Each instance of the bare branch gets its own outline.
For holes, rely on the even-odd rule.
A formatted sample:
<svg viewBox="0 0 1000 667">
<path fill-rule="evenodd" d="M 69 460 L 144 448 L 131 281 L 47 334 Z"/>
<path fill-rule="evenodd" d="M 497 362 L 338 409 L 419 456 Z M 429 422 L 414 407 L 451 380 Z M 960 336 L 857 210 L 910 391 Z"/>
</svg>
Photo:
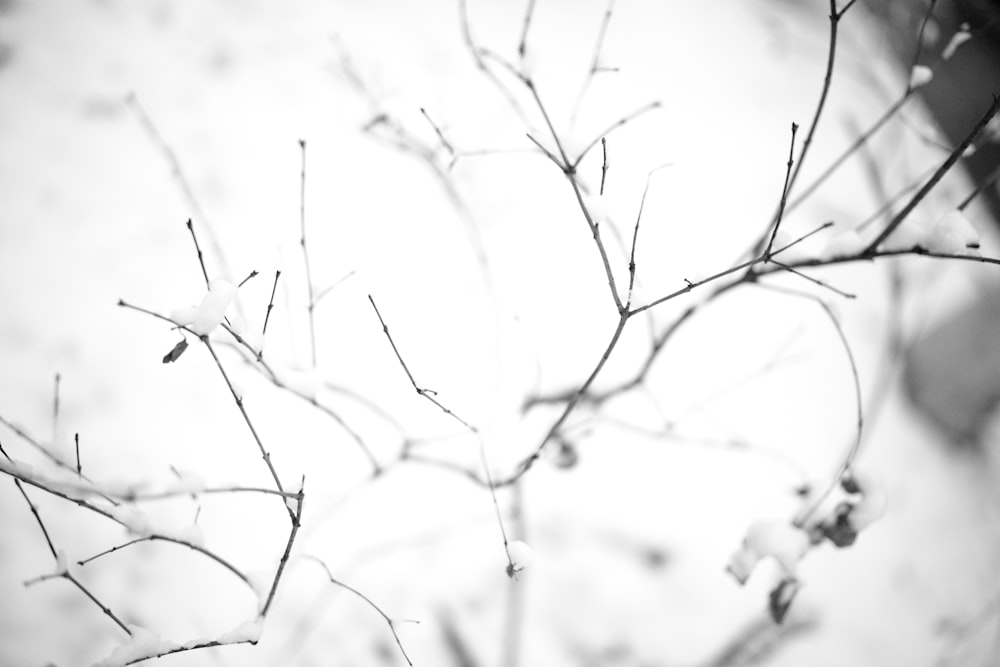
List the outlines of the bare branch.
<svg viewBox="0 0 1000 667">
<path fill-rule="evenodd" d="M 863 254 L 868 255 L 873 255 L 879 246 L 909 215 L 920 202 L 937 184 L 965 152 L 1000 109 L 1000 96 L 993 95 L 993 102 L 977 123 L 965 138 L 952 152 L 926 183 L 918 191 L 877 237 L 868 245 Z"/>
</svg>

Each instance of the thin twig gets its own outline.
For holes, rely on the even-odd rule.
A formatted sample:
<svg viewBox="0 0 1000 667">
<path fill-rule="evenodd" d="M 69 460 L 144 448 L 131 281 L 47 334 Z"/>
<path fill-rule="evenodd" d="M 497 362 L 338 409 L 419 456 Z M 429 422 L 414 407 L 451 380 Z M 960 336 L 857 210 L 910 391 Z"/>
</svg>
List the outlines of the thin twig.
<svg viewBox="0 0 1000 667">
<path fill-rule="evenodd" d="M 300 558 L 311 560 L 319 564 L 327 574 L 330 582 L 352 593 L 366 603 L 380 615 L 386 622 L 407 664 L 412 666 L 413 664 L 406 652 L 398 635 L 395 628 L 395 621 L 386 614 L 381 608 L 365 595 L 356 589 L 347 584 L 336 579 L 325 562 L 318 557 L 307 554 Z M 407 622 L 419 623 L 419 621 L 412 620 Z"/>
<path fill-rule="evenodd" d="M 937 1 L 938 0 L 929 0 L 928 7 L 924 14 L 916 39 L 916 48 L 911 65 L 910 72 L 919 64 L 924 43 L 924 38 L 927 27 L 932 17 Z M 906 92 L 909 93 L 913 87 L 913 82 L 908 78 Z"/>
<path fill-rule="evenodd" d="M 785 177 L 777 213 L 769 241 L 763 254 L 766 262 L 770 260 L 772 248 L 779 230 L 785 208 L 787 203 L 787 199 L 794 160 L 795 138 L 799 126 L 794 121 L 791 125 L 791 137 Z"/>
<path fill-rule="evenodd" d="M 607 279 L 608 285 L 612 295 L 614 303 L 619 313 L 624 313 L 626 309 L 620 297 L 608 255 L 600 233 L 599 222 L 594 220 L 584 198 L 578 182 L 573 174 L 568 177 L 578 204 L 590 229 L 602 261 Z"/>
<path fill-rule="evenodd" d="M 74 469 L 71 465 L 64 461 L 53 453 L 50 448 L 42 444 L 29 433 L 22 428 L 9 421 L 0 414 L 0 424 L 2 424 L 12 431 L 19 437 L 34 448 L 59 468 L 63 469 L 72 473 Z M 86 481 L 91 481 L 85 476 L 81 477 Z"/>
<path fill-rule="evenodd" d="M 976 185 L 974 189 L 970 193 L 956 208 L 962 212 L 977 196 L 991 187 L 1000 179 L 1000 165 L 998 165 L 983 181 Z"/>
<path fill-rule="evenodd" d="M 82 478 L 82 467 L 80 455 L 79 437 L 79 433 L 75 433 L 74 436 L 75 447 L 76 463 L 76 469 L 78 477 Z"/>
<path fill-rule="evenodd" d="M 179 186 L 184 197 L 196 217 L 208 232 L 210 242 L 216 257 L 222 268 L 222 275 L 228 275 L 228 265 L 221 244 L 213 231 L 213 227 L 197 199 L 176 155 L 157 129 L 151 118 L 142 106 L 134 93 L 130 93 L 126 98 L 126 102 L 136 115 L 151 141 L 155 144 L 170 167 L 171 174 Z"/>
<path fill-rule="evenodd" d="M 60 388 L 61 376 L 59 372 L 56 372 L 54 378 L 53 405 L 52 432 L 52 441 L 57 442 L 59 438 L 58 426 L 60 409 Z"/>
<path fill-rule="evenodd" d="M 630 254 L 629 267 L 629 277 L 628 300 L 630 302 L 635 283 L 636 268 L 635 257 L 639 227 L 650 185 L 653 174 L 660 170 L 670 166 L 673 163 L 666 163 L 654 168 L 648 172 L 646 182 L 640 202 L 640 205 L 634 228 Z"/>
<path fill-rule="evenodd" d="M 948 260 L 971 262 L 1000 266 L 1000 258 L 968 254 L 958 254 L 933 252 L 919 246 L 907 249 L 891 250 L 881 250 L 869 255 L 861 251 L 857 254 L 848 256 L 842 256 L 820 259 L 805 259 L 788 262 L 787 266 L 794 268 L 822 267 L 857 262 L 870 262 L 876 259 L 893 257 L 916 256 Z M 770 269 L 762 269 L 755 275 L 764 276 L 783 269 L 775 267 Z"/>
<path fill-rule="evenodd" d="M 509 477 L 499 482 L 498 485 L 505 486 L 513 483 L 525 474 L 541 456 L 545 447 L 559 431 L 569 416 L 594 382 L 616 346 L 628 319 L 636 311 L 623 311 L 620 315 L 618 324 L 615 329 L 609 342 L 597 363 L 587 378 L 574 393 L 559 416 L 548 429 L 541 441 L 530 454 L 519 463 L 515 472 Z"/>
<path fill-rule="evenodd" d="M 617 71 L 617 68 L 608 68 L 600 66 L 600 58 L 609 25 L 612 17 L 615 0 L 609 0 L 600 24 L 596 41 L 587 75 L 582 84 L 573 108 L 571 119 L 576 118 L 585 96 L 591 84 L 597 73 Z"/>
<path fill-rule="evenodd" d="M 801 204 L 832 175 L 855 153 L 863 146 L 895 115 L 899 112 L 902 107 L 913 95 L 914 91 L 908 90 L 894 103 L 864 132 L 833 161 L 820 175 L 801 191 L 797 192 L 795 197 L 787 204 L 785 211 L 787 213 L 795 209 Z"/>
<path fill-rule="evenodd" d="M 830 29 L 827 62 L 822 91 L 812 120 L 798 156 L 797 163 L 789 181 L 788 192 L 793 189 L 811 146 L 821 118 L 832 82 L 835 62 L 838 37 L 838 25 L 843 16 L 853 4 L 853 0 L 838 12 L 836 5 L 836 0 L 830 0 Z"/>
<path fill-rule="evenodd" d="M 365 455 L 372 467 L 373 474 L 377 475 L 382 472 L 382 468 L 371 449 L 358 432 L 354 429 L 334 410 L 319 402 L 315 396 L 303 392 L 285 383 L 269 366 L 265 366 L 268 378 L 277 387 L 285 390 L 305 401 L 335 421 L 359 447 Z"/>
<path fill-rule="evenodd" d="M 247 425 L 276 486 L 279 491 L 284 491 L 281 481 L 272 463 L 270 454 L 265 447 L 245 408 L 242 396 L 237 392 L 222 364 L 208 336 L 202 336 L 199 338 L 209 351 L 233 398 L 244 420 Z M 293 511 L 286 506 L 290 519 L 294 525 L 297 520 Z"/>
<path fill-rule="evenodd" d="M 270 315 L 274 305 L 274 300 L 279 279 L 281 274 L 281 270 L 276 270 L 270 298 L 266 310 L 265 318 L 262 329 L 262 337 L 265 335 Z"/>
<path fill-rule="evenodd" d="M 405 153 L 416 157 L 429 168 L 452 205 L 459 213 L 471 246 L 482 269 L 482 279 L 489 292 L 493 291 L 489 267 L 489 258 L 485 248 L 481 232 L 471 210 L 466 203 L 450 177 L 449 167 L 440 158 L 440 151 L 426 144 L 403 124 L 383 110 L 379 100 L 353 66 L 346 52 L 341 48 L 341 67 L 350 82 L 369 102 L 374 112 L 374 118 L 364 129 L 368 132 L 379 126 L 388 130 L 388 137 L 383 133 L 371 133 Z M 483 64 L 480 52 L 473 50 L 484 74 L 494 80 L 494 74 Z M 459 4 L 463 17 L 463 27 L 468 29 L 464 1 Z M 467 42 L 471 49 L 475 49 L 467 33 Z M 498 89 L 505 91 L 504 86 L 495 80 Z M 515 109 L 519 109 L 517 103 L 510 98 Z M 526 117 L 519 112 L 527 124 Z M 313 300 L 314 306 L 319 297 Z"/>
<path fill-rule="evenodd" d="M 373 471 L 377 474 L 381 471 L 381 467 L 370 448 L 359 434 L 334 410 L 319 402 L 315 395 L 303 391 L 285 382 L 274 368 L 265 361 L 261 352 L 255 350 L 233 330 L 223 324 L 224 329 L 236 340 L 235 344 L 227 344 L 241 353 L 243 361 L 277 387 L 284 390 L 305 401 L 335 421 L 359 446 L 373 467 Z M 334 391 L 347 394 L 369 407 L 383 418 L 388 414 L 383 410 L 378 409 L 374 402 L 326 382 L 326 387 Z M 156 314 L 134 306 L 130 306 L 140 311 L 171 321 Z"/>
<path fill-rule="evenodd" d="M 609 134 L 615 130 L 620 128 L 639 117 L 662 106 L 662 103 L 658 100 L 653 100 L 620 118 L 605 128 L 590 141 L 576 158 L 572 164 L 574 170 L 591 150 Z"/>
<path fill-rule="evenodd" d="M 136 538 L 98 553 L 87 558 L 77 561 L 77 565 L 84 566 L 97 559 L 142 542 L 148 542 L 161 541 L 184 546 L 205 556 L 214 561 L 229 571 L 243 582 L 249 589 L 254 590 L 249 578 L 227 560 L 202 546 L 179 538 L 154 533 L 150 535 Z"/>
<path fill-rule="evenodd" d="M 841 297 L 852 299 L 856 299 L 856 294 L 846 292 L 835 287 L 824 281 L 818 279 L 780 262 L 772 259 L 771 262 L 782 269 L 792 274 L 802 278 L 822 288 L 827 289 Z"/>
<path fill-rule="evenodd" d="M 841 324 L 831 308 L 825 301 L 814 295 L 771 285 L 761 285 L 766 288 L 776 292 L 810 300 L 817 304 L 825 314 L 835 331 L 847 358 L 852 379 L 855 407 L 856 429 L 841 463 L 826 490 L 800 511 L 794 520 L 794 524 L 803 528 L 810 518 L 834 489 L 839 485 L 844 474 L 849 470 L 859 451 L 862 442 L 864 429 L 864 406 L 859 371 L 852 349 Z"/>
<path fill-rule="evenodd" d="M 432 119 L 424 107 L 420 107 L 420 111 L 431 126 L 440 141 L 442 146 L 449 154 L 453 155 L 455 154 L 455 150 L 445 137 L 441 129 Z"/>
<path fill-rule="evenodd" d="M 37 507 L 28 495 L 22 485 L 20 480 L 15 478 L 14 481 L 16 487 L 23 497 L 41 530 L 46 543 L 53 558 L 58 560 L 58 554 L 50 535 L 40 515 Z"/>
<path fill-rule="evenodd" d="M 265 603 L 261 609 L 260 615 L 262 617 L 266 616 L 272 604 L 278 589 L 279 584 L 286 566 L 299 529 L 301 525 L 301 518 L 303 509 L 305 476 L 303 475 L 300 484 L 299 490 L 295 496 L 296 504 L 293 521 L 287 541 L 274 577 Z"/>
<path fill-rule="evenodd" d="M 187 228 L 190 233 L 196 249 L 197 257 L 205 281 L 206 287 L 209 287 L 210 283 L 209 277 L 206 268 L 203 257 L 203 253 L 200 247 L 197 236 L 194 229 L 192 219 L 189 218 L 186 223 Z"/>
<path fill-rule="evenodd" d="M 437 392 L 433 390 L 419 386 L 410 370 L 401 355 L 389 331 L 389 329 L 375 303 L 373 298 L 369 293 L 368 298 L 382 326 L 383 332 L 387 338 L 393 350 L 396 357 L 416 392 L 434 404 L 446 414 L 460 423 L 472 433 L 478 433 L 477 429 L 438 401 L 436 398 Z"/>
<path fill-rule="evenodd" d="M 196 498 L 202 495 L 242 493 L 257 493 L 267 495 L 273 495 L 288 499 L 298 498 L 298 492 L 278 491 L 274 489 L 262 487 L 226 486 L 218 487 L 191 489 L 166 490 L 157 492 L 149 492 L 145 493 L 135 492 L 124 493 L 119 496 L 122 500 L 133 502 L 145 502 L 177 498 L 183 496 L 189 496 Z"/>
<path fill-rule="evenodd" d="M 601 141 L 603 155 L 603 159 L 601 171 L 601 180 L 599 193 L 602 197 L 604 194 L 606 177 L 609 166 L 607 152 L 607 145 L 606 138 L 602 136 Z"/>
<path fill-rule="evenodd" d="M 356 271 L 352 269 L 338 279 L 333 283 L 316 294 L 314 300 L 314 306 L 318 306 L 321 300 L 335 288 L 348 279 L 355 275 Z"/>
<path fill-rule="evenodd" d="M 820 121 L 832 82 L 837 48 L 839 22 L 843 16 L 853 4 L 853 0 L 838 12 L 835 0 L 830 0 L 829 4 L 830 12 L 829 16 L 830 28 L 828 42 L 828 51 L 823 84 L 818 102 L 805 139 L 801 147 L 794 170 L 789 178 L 788 185 L 785 189 L 786 194 L 791 193 L 804 164 Z M 780 207 L 771 218 L 771 222 L 764 234 L 757 242 L 752 250 L 750 255 L 758 255 L 765 247 L 768 232 L 776 222 L 783 209 Z"/>
<path fill-rule="evenodd" d="M 542 143 L 529 133 L 526 133 L 527 138 L 539 148 L 560 170 L 564 171 L 568 168 L 561 160 L 545 147 Z"/>
<path fill-rule="evenodd" d="M 634 376 L 610 389 L 594 394 L 587 388 L 581 396 L 578 389 L 546 397 L 537 397 L 525 402 L 525 409 L 541 404 L 562 403 L 568 401 L 581 401 L 585 399 L 590 402 L 599 403 L 623 392 L 639 386 L 650 371 L 654 362 L 671 337 L 702 307 L 732 289 L 755 280 L 757 276 L 764 275 L 774 271 L 762 271 L 758 273 L 746 272 L 738 278 L 721 284 L 703 300 L 688 307 L 652 342 L 651 349 L 643 364 Z M 650 309 L 668 300 L 676 298 L 708 283 L 750 267 L 763 261 L 762 256 L 756 259 L 744 262 L 696 282 L 685 280 L 686 286 L 667 295 L 649 304 L 628 310 L 629 317 Z M 776 256 L 822 230 L 831 226 L 833 222 L 827 222 L 772 253 L 772 257 Z"/>
<path fill-rule="evenodd" d="M 478 429 L 460 417 L 440 402 L 436 397 L 436 392 L 419 386 L 406 364 L 389 332 L 388 328 L 372 297 L 369 293 L 368 298 L 374 309 L 386 336 L 399 362 L 417 393 L 428 400 L 449 416 L 457 421 L 477 437 L 479 444 L 479 453 L 486 481 L 488 485 L 509 566 L 513 566 L 513 560 L 510 554 L 508 538 L 496 493 L 496 486 L 486 452 L 485 443 Z"/>
<path fill-rule="evenodd" d="M 316 338 L 314 316 L 314 310 L 315 306 L 313 290 L 313 284 L 306 237 L 305 208 L 306 162 L 306 140 L 299 139 L 299 143 L 301 155 L 300 202 L 300 225 L 301 235 L 300 244 L 302 249 L 308 300 L 307 305 L 309 328 L 312 367 L 315 371 L 317 365 Z"/>
<path fill-rule="evenodd" d="M 260 274 L 256 270 L 252 270 L 242 281 L 238 283 L 237 287 L 242 287 L 250 280 Z"/>
<path fill-rule="evenodd" d="M 631 310 L 630 315 L 637 314 L 692 291 L 697 288 L 739 271 L 753 267 L 764 262 L 764 257 L 760 256 L 740 263 L 727 269 L 718 272 L 706 278 L 695 281 L 686 281 L 685 287 L 674 291 L 648 304 Z M 772 257 L 791 248 L 814 234 L 833 225 L 833 222 L 827 222 L 772 253 Z M 749 273 L 736 282 L 742 282 L 751 278 L 756 274 Z"/>
<path fill-rule="evenodd" d="M 191 651 L 215 647 L 232 646 L 242 644 L 247 644 L 256 645 L 257 641 L 252 639 L 244 638 L 231 641 L 221 641 L 217 640 L 199 641 L 162 649 L 148 655 L 129 660 L 123 665 L 130 665 L 171 655 Z"/>
<path fill-rule="evenodd" d="M 919 188 L 924 179 L 929 178 L 936 168 L 932 166 L 923 171 L 921 174 L 913 178 L 913 181 L 902 187 L 894 194 L 888 197 L 882 197 L 883 203 L 867 217 L 855 226 L 855 229 L 860 232 L 881 218 L 885 218 L 885 223 L 888 224 L 891 220 L 891 215 L 887 215 L 892 209 L 897 204 L 905 197 Z"/>
<path fill-rule="evenodd" d="M 503 639 L 501 646 L 502 659 L 500 664 L 504 667 L 519 667 L 522 639 L 526 621 L 525 616 L 525 598 L 526 592 L 522 583 L 512 576 L 507 588 L 508 592 L 505 611 Z M 510 517 L 516 539 L 524 541 L 528 539 L 524 514 L 523 480 L 512 484 L 512 499 L 510 511 Z"/>
<path fill-rule="evenodd" d="M 507 103 L 514 111 L 525 125 L 529 125 L 527 115 L 522 106 L 501 81 L 494 71 L 487 66 L 484 56 L 486 51 L 476 43 L 472 35 L 467 4 L 468 0 L 459 0 L 459 11 L 463 40 L 476 66 L 480 71 L 494 86 Z"/>
<path fill-rule="evenodd" d="M 526 46 L 527 38 L 534 12 L 536 0 L 528 0 L 528 4 L 525 15 L 522 27 L 521 36 L 519 41 L 518 50 L 519 57 L 523 59 L 526 53 Z"/>
</svg>

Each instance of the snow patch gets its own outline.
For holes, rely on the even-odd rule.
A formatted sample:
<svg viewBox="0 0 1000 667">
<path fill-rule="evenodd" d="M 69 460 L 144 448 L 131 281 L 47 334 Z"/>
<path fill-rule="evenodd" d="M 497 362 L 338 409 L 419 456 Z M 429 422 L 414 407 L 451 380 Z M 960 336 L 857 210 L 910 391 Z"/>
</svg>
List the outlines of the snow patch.
<svg viewBox="0 0 1000 667">
<path fill-rule="evenodd" d="M 742 546 L 732 557 L 728 569 L 733 576 L 742 584 L 747 580 L 758 561 L 768 557 L 773 558 L 782 568 L 788 576 L 794 576 L 798 563 L 810 549 L 810 539 L 808 533 L 786 521 L 775 520 L 757 521 L 749 527 Z"/>
<path fill-rule="evenodd" d="M 123 505 L 109 506 L 105 508 L 108 513 L 113 518 L 124 526 L 132 534 L 138 537 L 148 537 L 157 532 L 154 528 L 151 520 L 149 516 L 140 510 L 134 507 Z"/>
<path fill-rule="evenodd" d="M 133 662 L 158 655 L 179 648 L 177 643 L 161 640 L 156 633 L 139 626 L 129 625 L 128 627 L 132 634 L 127 642 L 117 647 L 104 659 L 96 663 L 93 667 L 120 667 Z"/>
<path fill-rule="evenodd" d="M 955 209 L 946 214 L 933 228 L 925 240 L 925 246 L 929 251 L 948 254 L 977 255 L 980 242 L 978 233 L 962 211 Z"/>
<path fill-rule="evenodd" d="M 243 643 L 247 642 L 254 643 L 258 642 L 262 633 L 263 625 L 263 619 L 259 617 L 254 620 L 245 622 L 241 624 L 234 629 L 224 634 L 217 639 L 218 643 L 226 644 Z"/>
<path fill-rule="evenodd" d="M 217 279 L 210 282 L 209 289 L 198 308 L 190 327 L 196 334 L 204 336 L 209 334 L 224 320 L 226 311 L 237 293 L 237 288 L 235 284 L 227 280 Z"/>
<path fill-rule="evenodd" d="M 910 75 L 909 82 L 910 89 L 918 88 L 927 84 L 933 79 L 933 72 L 929 67 L 921 65 L 917 65 L 912 68 Z"/>
<path fill-rule="evenodd" d="M 970 39 L 972 35 L 969 31 L 969 27 L 968 23 L 963 23 L 958 31 L 952 37 L 942 52 L 942 59 L 947 60 L 951 58 L 960 46 Z"/>
</svg>

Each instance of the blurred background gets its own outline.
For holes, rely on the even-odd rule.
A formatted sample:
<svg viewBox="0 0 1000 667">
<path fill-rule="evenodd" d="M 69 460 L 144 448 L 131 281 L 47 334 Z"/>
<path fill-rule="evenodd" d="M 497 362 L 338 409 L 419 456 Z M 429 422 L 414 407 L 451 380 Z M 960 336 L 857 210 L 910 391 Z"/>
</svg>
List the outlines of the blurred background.
<svg viewBox="0 0 1000 667">
<path fill-rule="evenodd" d="M 405 665 L 384 619 L 361 599 L 331 584 L 311 555 L 393 617 L 403 646 L 416 665 L 991 665 L 1000 652 L 997 425 L 996 266 L 913 257 L 820 269 L 811 273 L 855 300 L 788 274 L 768 281 L 830 302 L 857 361 L 866 419 L 860 463 L 884 480 L 889 511 L 847 550 L 820 544 L 801 563 L 802 589 L 782 627 L 765 610 L 778 570 L 762 567 L 743 588 L 723 571 L 751 522 L 792 517 L 801 506 L 801 487 L 828 485 L 855 434 L 852 372 L 836 333 L 815 301 L 746 285 L 706 302 L 711 285 L 634 317 L 593 388 L 604 393 L 630 380 L 649 358 L 653 343 L 690 305 L 706 301 L 658 354 L 639 387 L 580 405 L 531 472 L 496 496 L 508 535 L 531 545 L 531 566 L 511 581 L 492 499 L 466 472 L 481 474 L 480 443 L 501 480 L 538 445 L 562 407 L 547 400 L 578 388 L 598 361 L 618 321 L 600 258 L 566 177 L 525 136 L 555 146 L 529 93 L 494 59 L 486 76 L 470 53 L 468 39 L 528 72 L 567 150 L 579 152 L 624 116 L 661 102 L 608 134 L 604 196 L 600 145 L 579 164 L 580 179 L 603 216 L 606 247 L 619 285 L 627 284 L 628 251 L 644 191 L 634 303 L 648 302 L 733 265 L 764 231 L 781 193 L 792 121 L 807 129 L 823 85 L 830 35 L 829 3 L 764 0 L 703 4 L 624 0 L 608 3 L 537 0 L 521 56 L 526 5 L 494 2 L 213 2 L 0 1 L 0 384 L 0 442 L 9 456 L 44 469 L 47 461 L 10 427 L 25 430 L 54 454 L 75 462 L 74 434 L 79 434 L 82 471 L 103 484 L 155 492 L 196 476 L 209 487 L 274 485 L 210 355 L 196 343 L 172 365 L 161 361 L 180 338 L 165 322 L 116 305 L 119 299 L 164 314 L 199 302 L 206 288 L 185 221 L 194 221 L 210 276 L 243 280 L 238 303 L 250 331 L 262 330 L 276 271 L 281 270 L 263 349 L 269 365 L 337 418 L 276 387 L 222 342 L 216 346 L 283 481 L 306 479 L 303 526 L 259 643 L 162 657 L 163 665 Z M 832 235 L 870 220 L 882 204 L 942 162 L 996 93 L 994 7 L 941 0 L 924 32 L 920 63 L 933 68 L 925 102 L 911 99 L 865 149 L 787 215 L 782 226 L 793 239 L 830 220 L 835 226 L 797 246 L 802 255 L 818 254 Z M 125 639 L 123 632 L 66 580 L 23 584 L 56 568 L 31 509 L 10 480 L 0 481 L 0 665 L 93 665 Z M 256 616 L 256 596 L 217 564 L 178 545 L 153 542 L 122 549 L 79 569 L 81 580 L 122 619 L 173 641 L 215 637 Z M 836 65 L 824 117 L 800 176 L 803 189 L 905 93 L 927 4 L 855 3 L 838 25 Z M 272 496 L 214 494 L 141 504 L 164 531 L 199 525 L 208 547 L 257 580 L 272 577 L 287 537 L 287 512 Z M 28 490 L 56 546 L 77 561 L 129 540 L 123 528 L 37 490 Z M 986 141 L 913 214 L 927 226 L 956 205 L 996 166 L 996 146 Z M 988 256 L 997 257 L 995 187 L 966 208 Z M 416 382 L 480 432 L 478 439 L 414 392 L 368 300 L 371 294 Z M 300 140 L 306 140 L 305 225 L 315 297 L 315 363 L 309 332 L 310 289 L 302 257 Z M 963 21 L 972 37 L 942 58 Z M 367 450 L 387 471 L 375 478 Z"/>
</svg>

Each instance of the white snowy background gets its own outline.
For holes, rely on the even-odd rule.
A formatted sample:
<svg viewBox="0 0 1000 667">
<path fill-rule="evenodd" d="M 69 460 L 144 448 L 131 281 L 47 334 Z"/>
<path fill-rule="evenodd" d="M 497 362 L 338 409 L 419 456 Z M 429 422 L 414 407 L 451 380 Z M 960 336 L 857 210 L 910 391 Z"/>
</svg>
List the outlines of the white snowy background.
<svg viewBox="0 0 1000 667">
<path fill-rule="evenodd" d="M 464 44 L 457 2 L 11 1 L 0 4 L 0 413 L 71 461 L 77 432 L 84 473 L 101 482 L 163 490 L 178 481 L 171 467 L 215 485 L 271 486 L 267 470 L 210 356 L 197 340 L 176 364 L 160 363 L 179 337 L 165 322 L 115 306 L 119 299 L 163 313 L 199 302 L 205 287 L 185 222 L 193 217 L 211 277 L 261 273 L 239 291 L 250 329 L 260 330 L 276 269 L 282 271 L 264 349 L 269 362 L 286 369 L 360 433 L 381 462 L 394 460 L 404 435 L 430 439 L 420 453 L 479 471 L 478 441 L 413 391 L 367 299 L 372 295 L 416 381 L 481 431 L 492 468 L 500 478 L 535 447 L 556 413 L 551 407 L 520 412 L 526 397 L 578 387 L 600 356 L 617 320 L 596 248 L 564 177 L 524 135 L 552 144 L 536 111 L 523 123 L 475 66 Z M 812 302 L 744 286 L 702 309 L 660 355 L 645 387 L 594 410 L 583 405 L 568 424 L 580 463 L 564 471 L 547 455 L 524 477 L 517 519 L 510 488 L 497 492 L 508 532 L 532 545 L 531 566 L 512 583 L 490 495 L 461 475 L 429 464 L 398 465 L 374 482 L 361 449 L 334 421 L 264 381 L 230 350 L 217 345 L 282 479 L 292 485 L 305 474 L 306 507 L 299 539 L 259 643 L 169 656 L 162 665 L 404 665 L 385 620 L 356 596 L 330 585 L 311 554 L 394 618 L 402 642 L 415 665 L 510 665 L 509 622 L 517 619 L 521 665 L 878 665 L 995 664 L 998 547 L 997 466 L 990 456 L 959 455 L 912 411 L 893 381 L 867 432 L 860 461 L 885 481 L 890 509 L 851 549 L 815 548 L 801 564 L 802 588 L 783 631 L 770 628 L 764 609 L 775 571 L 762 568 L 741 588 L 723 570 L 751 521 L 793 516 L 799 483 L 828 483 L 852 437 L 854 401 L 850 369 L 834 331 Z M 731 265 L 767 224 L 781 190 L 792 121 L 808 126 L 821 87 L 828 34 L 827 2 L 617 2 L 600 61 L 619 71 L 599 74 L 579 98 L 606 3 L 538 0 L 525 59 L 556 127 L 579 149 L 615 120 L 655 99 L 663 105 L 608 135 L 605 241 L 619 282 L 627 281 L 627 248 L 649 170 L 671 162 L 652 177 L 636 253 L 641 298 L 652 299 Z M 125 640 L 124 633 L 66 580 L 23 584 L 56 568 L 35 520 L 13 483 L 0 478 L 0 665 L 92 665 Z M 256 616 L 258 599 L 222 567 L 178 545 L 154 541 L 101 557 L 78 571 L 85 584 L 123 620 L 174 641 L 217 637 Z M 898 304 L 907 337 L 945 316 L 994 277 L 995 268 L 911 258 L 894 262 L 908 282 L 903 303 L 890 303 L 889 262 L 816 271 L 817 276 L 859 297 L 852 302 L 791 276 L 773 282 L 812 292 L 833 303 L 858 360 L 865 399 L 874 396 L 884 369 L 886 328 Z M 860 2 L 844 19 L 830 104 L 803 177 L 807 183 L 903 90 L 908 73 L 888 60 Z M 272 574 L 287 536 L 287 513 L 274 497 L 239 494 L 145 502 L 141 507 L 167 531 L 199 524 L 207 546 L 247 573 Z M 860 222 L 881 202 L 869 165 L 858 159 L 785 221 L 792 238 L 832 219 L 842 230 Z M 917 137 L 935 132 L 914 104 L 870 149 L 890 193 L 945 157 Z M 120 526 L 29 489 L 56 546 L 78 561 L 129 539 Z M 494 151 L 461 158 L 447 174 L 460 206 L 426 162 L 360 130 L 379 113 L 389 114 L 431 149 L 439 143 L 422 107 L 458 152 Z M 469 24 L 476 40 L 516 63 L 523 4 L 469 0 Z M 300 138 L 307 141 L 306 225 L 316 289 L 344 280 L 316 308 L 318 372 L 311 375 L 305 281 L 299 239 Z M 649 323 L 635 319 L 597 382 L 598 389 L 630 377 L 648 349 Z M 957 175 L 918 214 L 931 222 L 969 190 Z M 11 457 L 41 466 L 44 459 L 1 425 L 0 442 Z M 696 292 L 652 311 L 660 329 L 700 295 Z M 201 210 L 195 210 L 145 116 L 176 158 Z M 581 164 L 581 179 L 595 192 L 600 180 L 600 149 Z M 392 416 L 397 426 L 322 381 L 363 394 Z M 746 634 L 761 648 L 726 661 L 726 649 Z M 344 73 L 345 57 L 367 86 L 368 96 Z M 61 376 L 59 422 L 53 423 L 53 383 Z M 986 235 L 986 219 L 972 206 L 969 216 Z M 529 109 L 523 88 L 499 75 Z M 827 237 L 816 237 L 802 251 L 818 252 Z"/>
</svg>

